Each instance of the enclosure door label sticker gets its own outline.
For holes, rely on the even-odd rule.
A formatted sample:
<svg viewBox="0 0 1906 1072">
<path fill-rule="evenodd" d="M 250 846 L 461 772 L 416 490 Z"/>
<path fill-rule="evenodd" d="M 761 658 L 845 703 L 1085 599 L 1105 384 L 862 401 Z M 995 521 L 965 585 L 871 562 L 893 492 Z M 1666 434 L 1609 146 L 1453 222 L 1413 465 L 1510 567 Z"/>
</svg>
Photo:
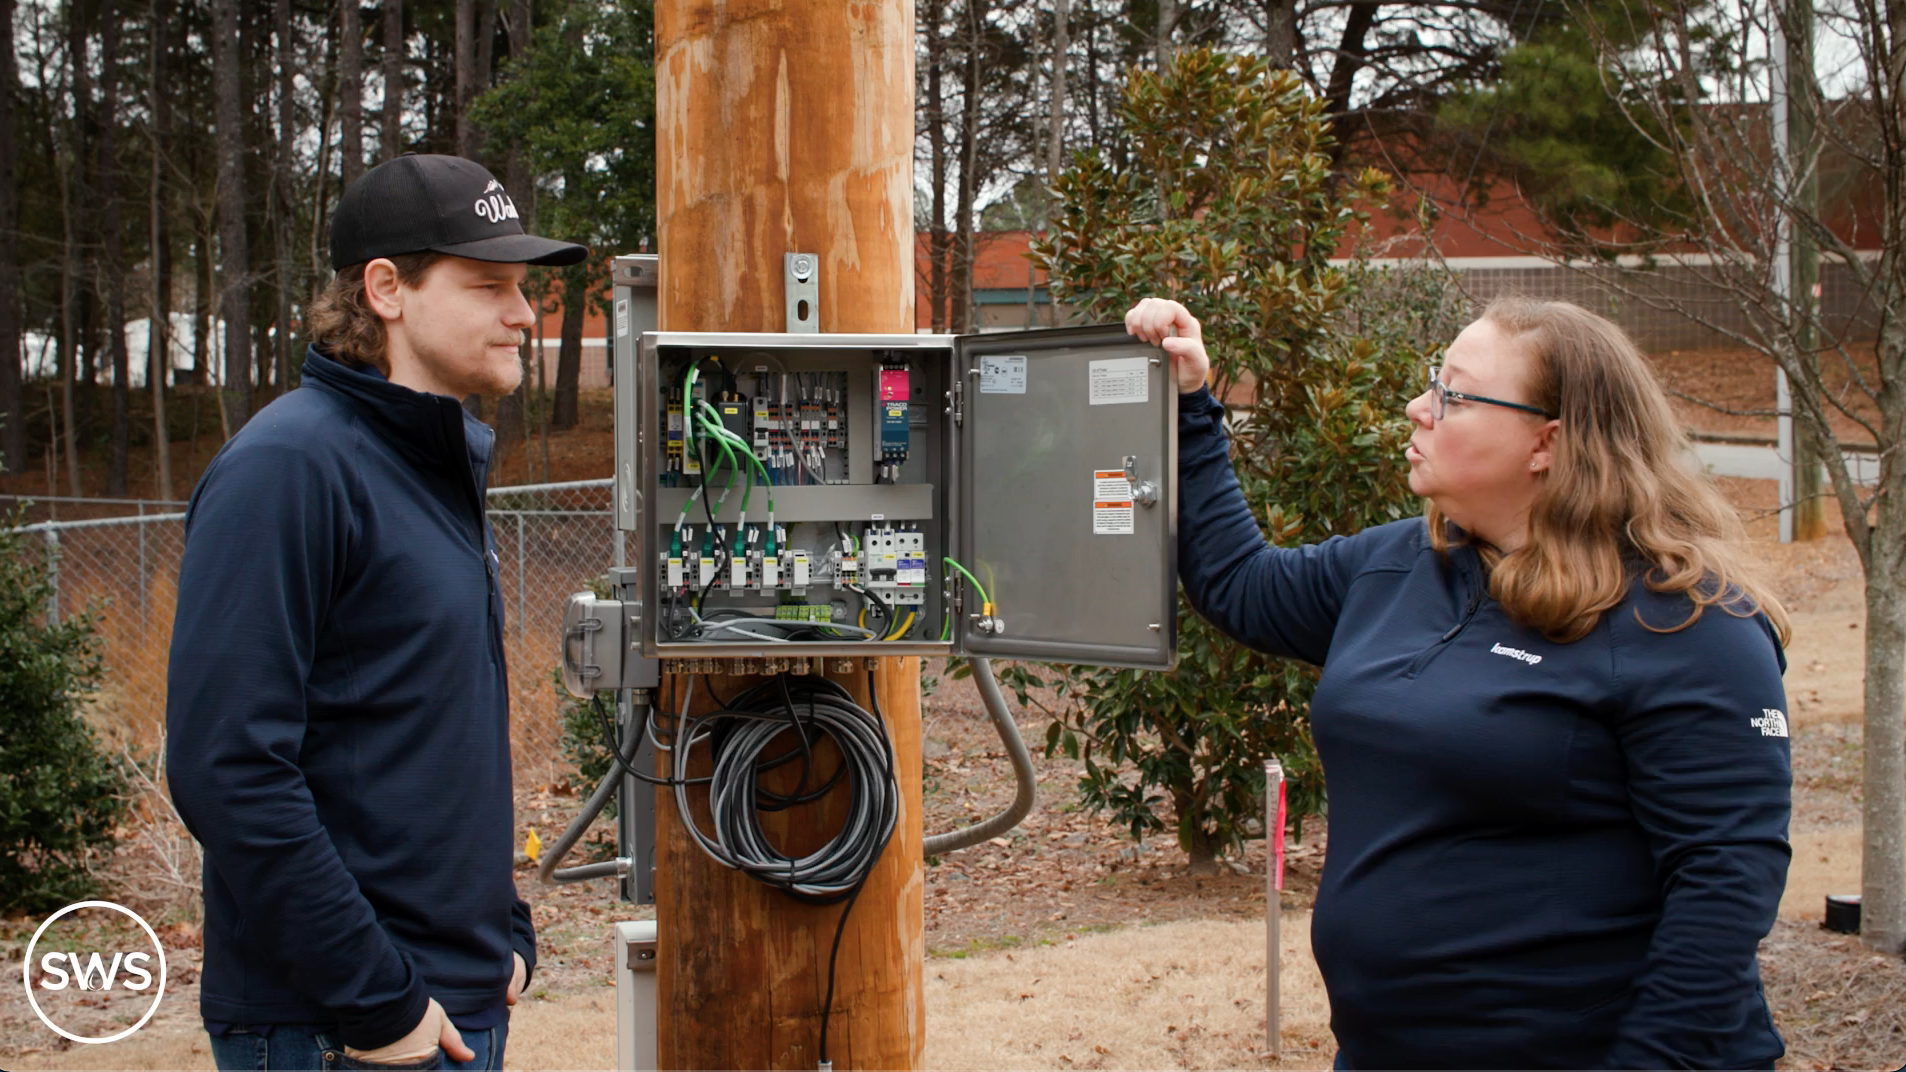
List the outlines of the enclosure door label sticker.
<svg viewBox="0 0 1906 1072">
<path fill-rule="evenodd" d="M 1132 489 L 1123 469 L 1094 471 L 1092 513 L 1093 535 L 1130 535 L 1135 533 L 1135 516 Z"/>
<path fill-rule="evenodd" d="M 1149 400 L 1149 359 L 1144 357 L 1091 360 L 1088 365 L 1089 405 L 1144 403 Z"/>
<path fill-rule="evenodd" d="M 994 394 L 1025 394 L 1027 357 L 1018 355 L 980 357 L 980 392 Z"/>
</svg>

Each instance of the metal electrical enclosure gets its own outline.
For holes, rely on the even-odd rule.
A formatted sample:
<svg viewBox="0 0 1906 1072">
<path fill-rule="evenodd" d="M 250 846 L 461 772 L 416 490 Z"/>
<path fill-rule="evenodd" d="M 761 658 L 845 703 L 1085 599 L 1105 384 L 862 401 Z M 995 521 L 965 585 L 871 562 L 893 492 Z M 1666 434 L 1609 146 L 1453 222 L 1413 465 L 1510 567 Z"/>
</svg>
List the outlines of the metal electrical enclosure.
<svg viewBox="0 0 1906 1072">
<path fill-rule="evenodd" d="M 646 1072 L 657 1068 L 656 1043 L 656 957 L 657 925 L 655 921 L 631 921 L 615 923 L 614 968 L 617 1032 L 617 1069 L 627 1072 Z"/>
<path fill-rule="evenodd" d="M 615 523 L 625 534 L 633 593 L 622 643 L 629 653 L 662 660 L 767 659 L 770 664 L 833 656 L 964 655 L 1166 669 L 1175 661 L 1177 392 L 1164 353 L 1113 325 L 979 335 L 640 332 L 618 320 L 614 337 Z M 614 300 L 620 306 L 640 277 L 618 260 Z"/>
</svg>

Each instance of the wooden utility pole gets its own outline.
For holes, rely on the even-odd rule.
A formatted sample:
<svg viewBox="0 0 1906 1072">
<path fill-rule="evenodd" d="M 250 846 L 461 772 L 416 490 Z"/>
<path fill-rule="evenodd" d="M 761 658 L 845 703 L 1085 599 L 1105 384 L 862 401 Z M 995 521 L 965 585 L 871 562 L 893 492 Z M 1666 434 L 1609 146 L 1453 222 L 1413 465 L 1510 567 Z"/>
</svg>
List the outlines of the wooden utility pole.
<svg viewBox="0 0 1906 1072">
<path fill-rule="evenodd" d="M 829 332 L 913 332 L 913 3 L 781 5 L 690 0 L 656 0 L 658 319 L 663 330 L 779 331 L 784 327 L 783 253 L 817 253 L 820 329 Z M 660 1068 L 815 1068 L 829 952 L 841 906 L 806 906 L 709 860 L 687 841 L 668 794 L 656 795 L 657 1058 Z M 855 902 L 839 949 L 827 1056 L 837 1068 L 912 1068 L 921 1062 L 924 1026 L 921 980 L 923 945 L 918 659 L 874 659 L 878 705 L 893 741 L 901 804 L 897 830 Z M 763 826 L 782 851 L 805 852 L 832 834 L 845 802 L 844 785 L 820 804 L 763 817 Z M 866 706 L 867 673 L 857 670 L 837 677 Z M 664 680 L 660 695 L 680 695 L 688 680 Z M 831 771 L 831 749 L 816 749 L 816 770 Z M 716 677 L 725 696 L 743 687 L 735 678 Z"/>
</svg>

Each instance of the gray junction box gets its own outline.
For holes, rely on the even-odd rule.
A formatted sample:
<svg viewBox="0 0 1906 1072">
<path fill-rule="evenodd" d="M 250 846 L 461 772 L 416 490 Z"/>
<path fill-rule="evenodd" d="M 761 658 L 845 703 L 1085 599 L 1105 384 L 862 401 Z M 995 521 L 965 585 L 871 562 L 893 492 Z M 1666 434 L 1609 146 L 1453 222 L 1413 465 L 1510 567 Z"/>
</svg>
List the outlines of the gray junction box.
<svg viewBox="0 0 1906 1072">
<path fill-rule="evenodd" d="M 683 659 L 797 660 L 812 656 L 963 655 L 1167 669 L 1175 660 L 1177 394 L 1164 353 L 1113 325 L 976 335 L 648 332 L 618 316 L 613 337 L 616 526 L 625 533 L 625 568 L 616 570 L 623 608 L 596 639 L 566 626 L 565 635 L 600 644 L 574 660 Z M 619 309 L 641 301 L 642 279 L 619 269 L 613 299 Z M 991 602 L 945 561 L 949 557 L 973 575 Z"/>
</svg>

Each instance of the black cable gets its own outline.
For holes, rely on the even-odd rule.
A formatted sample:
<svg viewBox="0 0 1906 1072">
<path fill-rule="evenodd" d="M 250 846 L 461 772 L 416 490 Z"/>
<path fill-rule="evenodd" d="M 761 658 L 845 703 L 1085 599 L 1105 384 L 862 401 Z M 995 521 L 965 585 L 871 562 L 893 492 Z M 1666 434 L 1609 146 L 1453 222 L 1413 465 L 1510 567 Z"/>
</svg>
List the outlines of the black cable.
<svg viewBox="0 0 1906 1072">
<path fill-rule="evenodd" d="M 819 1063 L 823 1066 L 828 1065 L 828 1029 L 836 979 L 836 965 L 839 948 L 843 937 L 847 918 L 864 884 L 864 879 L 862 885 L 857 885 L 845 902 L 837 924 L 828 959 L 826 994 L 821 1012 L 818 1053 Z"/>
<path fill-rule="evenodd" d="M 633 762 L 640 749 L 640 736 L 638 735 L 631 751 L 625 754 L 616 738 L 613 723 L 608 716 L 599 696 L 593 696 L 591 702 L 604 734 L 604 741 L 617 767 L 626 775 L 655 786 L 670 786 L 708 783 L 709 778 L 686 778 L 681 780 L 658 778 L 634 769 Z"/>
<path fill-rule="evenodd" d="M 864 602 L 869 604 L 879 615 L 885 627 L 890 627 L 894 624 L 895 620 L 889 607 L 872 588 L 863 585 L 852 589 L 862 596 Z"/>
<path fill-rule="evenodd" d="M 828 985 L 821 1013 L 820 1034 L 818 1058 L 822 1065 L 827 1065 L 828 1028 L 835 985 L 837 957 L 848 916 L 865 882 L 865 874 L 845 900 L 830 949 L 827 972 Z M 868 699 L 873 715 L 884 731 L 885 723 L 878 706 L 874 672 L 870 665 L 867 671 Z M 892 753 L 889 749 L 887 775 L 892 777 Z M 881 848 L 883 853 L 886 843 L 884 839 Z"/>
</svg>

